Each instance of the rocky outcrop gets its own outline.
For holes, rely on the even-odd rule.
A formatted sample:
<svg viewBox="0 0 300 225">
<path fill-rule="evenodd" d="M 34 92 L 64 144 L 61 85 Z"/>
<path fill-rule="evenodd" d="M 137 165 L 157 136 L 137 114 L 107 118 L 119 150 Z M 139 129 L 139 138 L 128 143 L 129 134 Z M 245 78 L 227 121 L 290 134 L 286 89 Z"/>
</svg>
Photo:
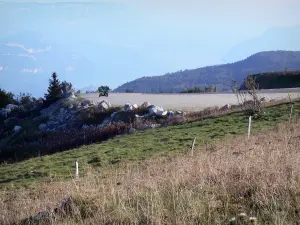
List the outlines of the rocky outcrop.
<svg viewBox="0 0 300 225">
<path fill-rule="evenodd" d="M 12 104 L 8 104 L 5 108 L 0 109 L 0 115 L 6 118 L 10 116 L 11 115 L 13 111 L 18 110 L 24 110 L 23 107 L 16 105 Z"/>
<path fill-rule="evenodd" d="M 103 101 L 102 101 L 98 104 L 98 108 L 100 112 L 104 112 L 110 108 L 112 107 L 111 103 L 105 100 Z"/>
<path fill-rule="evenodd" d="M 23 128 L 20 126 L 15 126 L 13 130 L 14 132 L 18 132 Z"/>
<path fill-rule="evenodd" d="M 231 105 L 230 104 L 226 104 L 226 105 L 220 108 L 220 111 L 226 111 L 231 109 Z"/>
</svg>

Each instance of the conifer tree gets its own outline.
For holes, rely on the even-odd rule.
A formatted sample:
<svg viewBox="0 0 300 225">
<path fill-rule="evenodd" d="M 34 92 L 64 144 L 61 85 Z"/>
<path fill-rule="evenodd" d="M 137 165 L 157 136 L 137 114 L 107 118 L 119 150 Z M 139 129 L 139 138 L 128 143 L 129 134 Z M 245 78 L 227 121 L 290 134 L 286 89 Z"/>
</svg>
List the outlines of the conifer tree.
<svg viewBox="0 0 300 225">
<path fill-rule="evenodd" d="M 62 90 L 60 82 L 57 77 L 57 76 L 56 72 L 53 72 L 51 78 L 50 80 L 49 78 L 49 82 L 48 93 L 44 95 L 46 100 L 49 104 L 53 103 L 58 100 L 62 98 Z"/>
</svg>

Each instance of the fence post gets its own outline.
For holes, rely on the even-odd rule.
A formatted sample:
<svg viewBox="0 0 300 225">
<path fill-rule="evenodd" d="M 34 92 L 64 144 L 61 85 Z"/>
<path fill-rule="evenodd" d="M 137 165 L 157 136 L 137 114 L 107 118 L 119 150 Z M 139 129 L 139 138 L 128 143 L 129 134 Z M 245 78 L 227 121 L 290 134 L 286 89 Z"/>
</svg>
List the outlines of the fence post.
<svg viewBox="0 0 300 225">
<path fill-rule="evenodd" d="M 78 162 L 78 160 L 76 160 L 75 163 L 75 179 L 78 179 L 79 175 Z"/>
<path fill-rule="evenodd" d="M 291 107 L 290 115 L 289 122 L 291 123 L 293 111 L 293 108 L 294 104 L 292 104 Z"/>
<path fill-rule="evenodd" d="M 248 132 L 248 140 L 250 138 L 251 130 L 252 116 L 250 116 L 249 119 Z"/>
<path fill-rule="evenodd" d="M 195 137 L 192 144 L 192 157 L 193 155 L 194 149 L 196 138 L 197 137 Z"/>
</svg>

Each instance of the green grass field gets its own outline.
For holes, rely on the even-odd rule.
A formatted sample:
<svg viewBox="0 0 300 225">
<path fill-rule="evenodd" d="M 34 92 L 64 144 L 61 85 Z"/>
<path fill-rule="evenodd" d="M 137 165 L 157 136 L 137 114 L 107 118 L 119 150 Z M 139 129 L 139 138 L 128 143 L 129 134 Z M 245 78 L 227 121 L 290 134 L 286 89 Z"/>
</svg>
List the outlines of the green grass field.
<svg viewBox="0 0 300 225">
<path fill-rule="evenodd" d="M 119 162 L 134 161 L 140 161 L 153 156 L 168 155 L 183 153 L 190 150 L 194 137 L 197 137 L 196 142 L 196 148 L 207 144 L 211 144 L 223 138 L 228 138 L 243 134 L 246 135 L 248 128 L 248 117 L 240 113 L 233 113 L 233 114 L 191 123 L 187 123 L 183 125 L 173 126 L 151 130 L 139 131 L 129 135 L 122 135 L 101 143 L 80 147 L 80 148 L 39 158 L 35 158 L 18 163 L 12 164 L 2 164 L 0 167 L 0 188 L 7 187 L 15 187 L 31 185 L 34 182 L 41 182 L 54 177 L 61 178 L 70 178 L 74 172 L 74 161 L 78 158 L 80 168 L 86 168 L 86 164 L 100 169 L 110 165 L 117 166 Z M 283 104 L 278 106 L 267 108 L 263 117 L 253 120 L 252 132 L 254 133 L 271 128 L 281 122 L 285 122 L 289 120 L 290 104 Z M 300 103 L 296 103 L 294 109 L 294 115 L 299 115 L 300 111 Z M 81 176 L 86 172 L 80 169 Z"/>
</svg>

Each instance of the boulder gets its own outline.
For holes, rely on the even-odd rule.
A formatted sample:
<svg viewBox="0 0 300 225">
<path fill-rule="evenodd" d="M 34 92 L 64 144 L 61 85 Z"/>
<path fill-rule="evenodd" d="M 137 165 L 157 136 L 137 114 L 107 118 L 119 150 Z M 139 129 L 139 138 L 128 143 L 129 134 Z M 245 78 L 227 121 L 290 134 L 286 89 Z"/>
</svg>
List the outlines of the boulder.
<svg viewBox="0 0 300 225">
<path fill-rule="evenodd" d="M 81 103 L 81 105 L 85 107 L 86 106 L 87 106 L 91 105 L 91 101 L 87 99 L 84 99 Z"/>
<path fill-rule="evenodd" d="M 75 94 L 73 94 L 75 93 L 71 91 L 67 93 L 66 93 L 64 97 L 67 98 L 76 98 Z"/>
<path fill-rule="evenodd" d="M 13 104 L 8 104 L 5 108 L 8 110 L 12 111 L 21 107 L 18 106 Z"/>
<path fill-rule="evenodd" d="M 47 131 L 47 125 L 45 124 L 40 124 L 39 126 L 39 130 L 42 131 Z"/>
<path fill-rule="evenodd" d="M 132 105 L 133 109 L 134 110 L 138 109 L 138 105 L 136 104 L 134 104 Z"/>
<path fill-rule="evenodd" d="M 157 128 L 161 126 L 160 124 L 153 124 L 149 125 L 145 125 L 139 128 L 139 130 L 147 130 Z"/>
<path fill-rule="evenodd" d="M 115 114 L 111 116 L 110 119 L 111 122 L 120 122 L 120 121 L 128 123 L 135 121 L 136 118 L 134 113 L 130 111 L 119 111 L 115 113 L 113 113 Z"/>
<path fill-rule="evenodd" d="M 131 128 L 130 128 L 128 132 L 129 134 L 133 134 L 136 130 L 137 129 Z"/>
<path fill-rule="evenodd" d="M 131 103 L 126 103 L 124 106 L 124 110 L 128 112 L 128 111 L 132 111 L 133 109 L 133 105 L 129 104 Z"/>
<path fill-rule="evenodd" d="M 145 102 L 140 106 L 143 108 L 147 108 L 151 105 L 150 102 Z"/>
<path fill-rule="evenodd" d="M 18 132 L 23 128 L 20 126 L 15 126 L 13 130 L 14 132 Z"/>
<path fill-rule="evenodd" d="M 231 107 L 231 105 L 229 104 L 227 104 L 219 109 L 222 111 L 225 111 L 230 109 Z"/>
<path fill-rule="evenodd" d="M 266 98 L 264 97 L 263 96 L 260 100 L 260 102 L 266 102 Z"/>
<path fill-rule="evenodd" d="M 150 115 L 161 116 L 165 116 L 167 115 L 167 111 L 164 111 L 164 109 L 160 107 L 156 106 L 149 106 L 148 109 Z"/>
<path fill-rule="evenodd" d="M 5 116 L 3 117 L 8 117 L 12 112 L 12 111 L 20 109 L 21 109 L 23 108 L 13 104 L 8 104 L 7 106 L 6 104 L 6 107 L 1 109 L 0 111 L 0 115 Z"/>
<path fill-rule="evenodd" d="M 82 127 L 82 129 L 88 129 L 90 127 L 88 125 L 84 124 Z"/>
<path fill-rule="evenodd" d="M 175 114 L 175 112 L 171 111 L 169 111 L 167 115 L 169 117 L 173 117 Z"/>
<path fill-rule="evenodd" d="M 101 101 L 98 105 L 98 108 L 100 112 L 103 112 L 111 107 L 111 103 L 108 103 L 110 102 L 103 100 L 105 101 Z"/>
<path fill-rule="evenodd" d="M 167 116 L 168 112 L 169 111 L 158 111 L 156 114 L 156 116 L 164 117 Z"/>
</svg>

